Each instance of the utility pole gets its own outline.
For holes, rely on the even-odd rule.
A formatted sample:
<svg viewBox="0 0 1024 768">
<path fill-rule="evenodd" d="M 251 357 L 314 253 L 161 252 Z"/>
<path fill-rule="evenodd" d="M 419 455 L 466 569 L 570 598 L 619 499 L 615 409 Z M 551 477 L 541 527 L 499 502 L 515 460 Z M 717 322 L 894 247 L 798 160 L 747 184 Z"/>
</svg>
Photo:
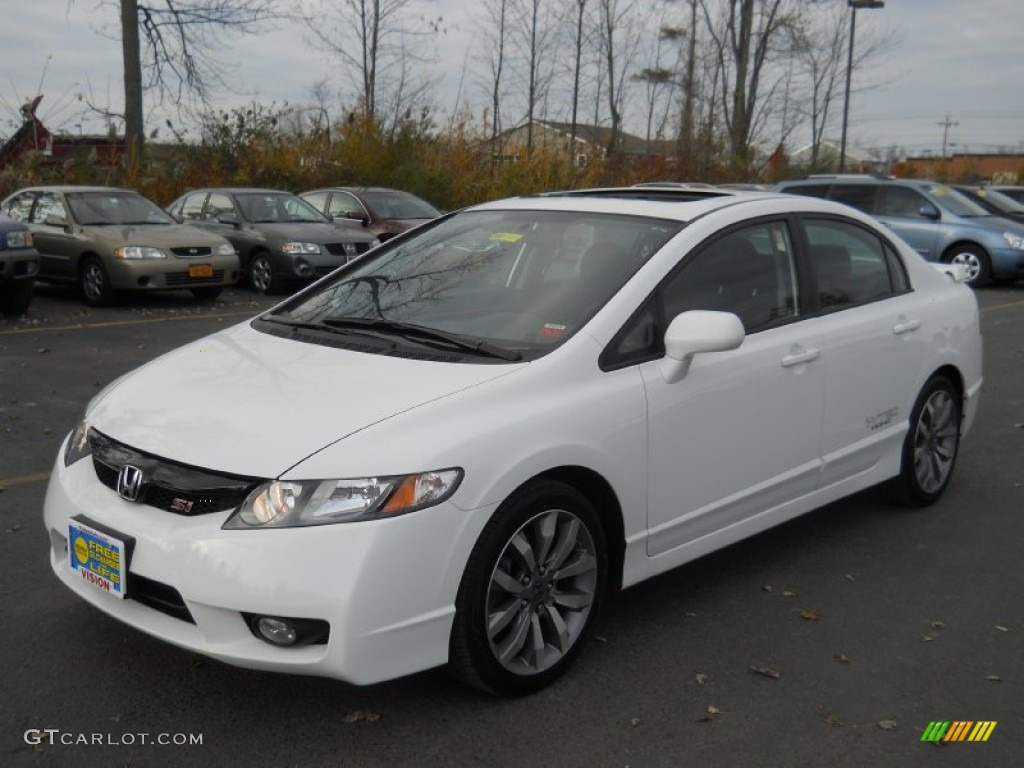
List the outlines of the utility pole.
<svg viewBox="0 0 1024 768">
<path fill-rule="evenodd" d="M 950 127 L 959 125 L 959 121 L 952 121 L 950 116 L 946 115 L 945 120 L 936 124 L 943 127 L 943 132 L 942 151 L 941 156 L 942 160 L 945 160 L 947 151 L 948 135 Z"/>
</svg>

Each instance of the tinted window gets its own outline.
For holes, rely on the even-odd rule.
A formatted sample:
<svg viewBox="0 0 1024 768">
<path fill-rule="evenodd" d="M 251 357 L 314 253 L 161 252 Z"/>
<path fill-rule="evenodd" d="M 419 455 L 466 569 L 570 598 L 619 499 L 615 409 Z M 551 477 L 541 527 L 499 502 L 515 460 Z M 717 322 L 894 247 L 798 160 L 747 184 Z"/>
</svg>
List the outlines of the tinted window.
<svg viewBox="0 0 1024 768">
<path fill-rule="evenodd" d="M 900 259 L 885 243 L 874 234 L 858 226 L 835 220 L 812 220 L 805 222 L 811 266 L 817 281 L 819 302 L 822 308 L 839 307 L 879 299 L 907 289 L 907 279 Z"/>
<path fill-rule="evenodd" d="M 335 191 L 332 195 L 328 214 L 333 217 L 344 216 L 348 213 L 355 213 L 361 216 L 365 213 L 364 208 L 355 197 L 348 193 Z"/>
<path fill-rule="evenodd" d="M 875 198 L 879 185 L 873 184 L 837 184 L 832 187 L 831 199 L 851 206 L 866 213 L 875 213 Z"/>
<path fill-rule="evenodd" d="M 238 217 L 233 203 L 230 197 L 226 195 L 218 193 L 211 193 L 208 204 L 207 213 L 207 217 L 211 219 L 216 220 L 222 217 L 232 216 Z"/>
<path fill-rule="evenodd" d="M 796 316 L 798 304 L 793 250 L 788 228 L 784 222 L 773 222 L 738 230 L 714 241 L 695 254 L 687 257 L 682 270 L 666 284 L 663 290 L 663 301 L 666 323 L 681 312 L 693 309 L 719 310 L 735 313 L 743 323 L 747 333 L 753 333 L 781 320 Z"/>
<path fill-rule="evenodd" d="M 195 193 L 185 197 L 178 212 L 181 217 L 187 220 L 198 220 L 202 218 L 202 210 L 205 197 L 205 193 Z"/>
<path fill-rule="evenodd" d="M 884 187 L 879 214 L 883 215 L 910 218 L 929 218 L 923 215 L 923 211 L 930 211 L 935 215 L 935 207 L 920 193 L 910 188 L 898 186 Z"/>
<path fill-rule="evenodd" d="M 315 192 L 302 195 L 303 198 L 321 212 L 325 211 L 328 192 L 323 191 L 321 192 Z"/>
<path fill-rule="evenodd" d="M 813 185 L 802 185 L 783 188 L 782 191 L 786 193 L 806 196 L 823 198 L 827 197 L 829 186 L 828 184 L 817 184 Z"/>
</svg>

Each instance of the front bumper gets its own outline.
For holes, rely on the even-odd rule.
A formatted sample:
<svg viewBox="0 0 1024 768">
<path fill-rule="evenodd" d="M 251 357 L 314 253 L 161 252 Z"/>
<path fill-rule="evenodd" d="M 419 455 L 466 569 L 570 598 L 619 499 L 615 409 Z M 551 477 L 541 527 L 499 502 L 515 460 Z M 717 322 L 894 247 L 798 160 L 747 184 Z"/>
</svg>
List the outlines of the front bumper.
<svg viewBox="0 0 1024 768">
<path fill-rule="evenodd" d="M 213 256 L 194 258 L 181 258 L 126 260 L 108 259 L 104 262 L 114 289 L 131 291 L 144 290 L 171 290 L 234 285 L 241 276 L 237 255 L 227 256 Z M 190 266 L 212 266 L 213 275 L 209 277 L 195 277 L 190 274 Z"/>
<path fill-rule="evenodd" d="M 1024 277 L 1024 251 L 1008 248 L 994 248 L 989 251 L 993 277 L 998 278 L 1005 278 Z"/>
<path fill-rule="evenodd" d="M 479 532 L 476 521 L 488 515 L 472 515 L 448 503 L 387 521 L 274 530 L 228 531 L 220 529 L 229 512 L 188 517 L 125 501 L 97 480 L 91 458 L 84 458 L 66 468 L 58 457 L 47 492 L 43 515 L 51 542 L 50 561 L 56 575 L 72 591 L 106 613 L 135 628 L 173 644 L 238 666 L 288 673 L 325 676 L 357 684 L 370 684 L 445 664 L 457 590 L 467 551 Z M 131 580 L 127 599 L 117 599 L 84 582 L 69 566 L 67 548 L 68 520 L 80 514 L 135 541 L 129 572 L 175 589 L 195 623 L 173 617 L 131 598 Z M 241 613 L 316 619 L 328 622 L 331 632 L 325 644 L 278 648 L 254 637 Z"/>
<path fill-rule="evenodd" d="M 40 263 L 40 258 L 36 250 L 32 248 L 20 248 L 0 251 L 0 284 L 7 284 L 23 280 L 31 280 L 38 274 Z"/>
</svg>

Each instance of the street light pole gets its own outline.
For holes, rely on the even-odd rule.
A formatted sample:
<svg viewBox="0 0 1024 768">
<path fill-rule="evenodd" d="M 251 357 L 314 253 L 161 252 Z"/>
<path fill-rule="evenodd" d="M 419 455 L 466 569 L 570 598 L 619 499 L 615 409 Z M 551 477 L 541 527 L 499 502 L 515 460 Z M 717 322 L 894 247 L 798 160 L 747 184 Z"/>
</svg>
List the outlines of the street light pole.
<svg viewBox="0 0 1024 768">
<path fill-rule="evenodd" d="M 848 118 L 851 89 L 851 83 L 853 64 L 853 54 L 855 37 L 856 15 L 858 9 L 865 9 L 884 8 L 884 0 L 848 0 L 847 5 L 852 9 L 851 14 L 846 74 L 844 105 L 842 123 L 839 165 L 839 174 L 845 171 Z"/>
</svg>

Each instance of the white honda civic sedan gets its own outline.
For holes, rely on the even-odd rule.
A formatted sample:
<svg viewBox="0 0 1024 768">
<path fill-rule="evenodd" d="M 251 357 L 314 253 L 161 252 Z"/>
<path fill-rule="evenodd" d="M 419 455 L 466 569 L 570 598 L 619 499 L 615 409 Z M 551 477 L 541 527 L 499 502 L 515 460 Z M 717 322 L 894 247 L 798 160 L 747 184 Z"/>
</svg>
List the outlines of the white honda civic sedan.
<svg viewBox="0 0 1024 768">
<path fill-rule="evenodd" d="M 977 303 L 956 269 L 927 263 L 872 219 L 844 206 L 811 198 L 714 190 L 635 188 L 554 193 L 489 203 L 448 215 L 375 249 L 256 318 L 171 352 L 114 382 L 93 400 L 61 449 L 44 503 L 54 572 L 77 595 L 134 628 L 230 664 L 369 684 L 445 664 L 468 682 L 501 695 L 527 694 L 553 681 L 579 656 L 606 595 L 883 481 L 908 505 L 937 501 L 951 480 L 961 438 L 974 422 L 983 375 Z"/>
</svg>

